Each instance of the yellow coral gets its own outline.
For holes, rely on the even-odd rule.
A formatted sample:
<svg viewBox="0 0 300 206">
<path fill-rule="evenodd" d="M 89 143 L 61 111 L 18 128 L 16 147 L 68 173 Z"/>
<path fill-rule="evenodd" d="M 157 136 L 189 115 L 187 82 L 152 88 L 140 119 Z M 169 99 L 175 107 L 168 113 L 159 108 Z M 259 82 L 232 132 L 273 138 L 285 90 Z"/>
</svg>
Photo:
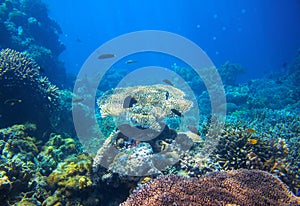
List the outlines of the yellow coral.
<svg viewBox="0 0 300 206">
<path fill-rule="evenodd" d="M 60 192 L 64 192 L 68 196 L 72 195 L 74 191 L 82 190 L 92 186 L 92 182 L 90 176 L 92 165 L 92 158 L 83 153 L 82 155 L 70 157 L 63 162 L 59 164 L 57 168 L 51 173 L 47 179 L 48 184 L 52 188 L 56 188 Z"/>
</svg>

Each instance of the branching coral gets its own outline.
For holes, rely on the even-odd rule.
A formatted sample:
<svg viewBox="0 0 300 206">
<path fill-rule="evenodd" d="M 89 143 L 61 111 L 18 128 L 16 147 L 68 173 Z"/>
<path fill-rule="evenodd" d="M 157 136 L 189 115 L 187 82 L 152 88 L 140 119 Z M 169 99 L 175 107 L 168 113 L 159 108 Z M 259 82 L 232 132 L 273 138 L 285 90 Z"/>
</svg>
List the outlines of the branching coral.
<svg viewBox="0 0 300 206">
<path fill-rule="evenodd" d="M 298 205 L 299 199 L 291 194 L 287 188 L 279 179 L 272 175 L 262 171 L 241 169 L 234 171 L 212 173 L 199 179 L 191 179 L 170 175 L 172 176 L 161 176 L 151 182 L 145 186 L 135 191 L 125 202 L 120 205 L 124 206 L 147 205 L 151 206 L 168 205 L 212 205 L 270 205 Z"/>
<path fill-rule="evenodd" d="M 0 25 L 1 31 L 0 48 L 10 48 L 26 52 L 41 66 L 45 69 L 44 72 L 54 83 L 61 84 L 64 79 L 65 81 L 65 70 L 63 64 L 58 57 L 61 52 L 65 49 L 64 45 L 59 40 L 59 36 L 62 32 L 57 23 L 48 17 L 48 10 L 46 4 L 39 0 L 7 0 L 5 1 L 1 1 L 0 10 Z"/>
<path fill-rule="evenodd" d="M 289 151 L 288 144 L 284 139 L 280 138 L 265 137 L 261 134 L 256 136 L 255 130 L 251 128 L 238 127 L 228 124 L 222 133 L 218 144 L 212 158 L 216 160 L 224 170 L 229 170 L 242 168 L 249 169 L 258 169 L 270 172 L 276 175 L 290 187 L 294 191 L 298 189 L 300 185 L 299 177 L 297 179 L 297 173 L 293 172 L 293 167 L 288 159 Z"/>
<path fill-rule="evenodd" d="M 38 124 L 38 129 L 42 125 L 49 128 L 49 119 L 58 106 L 59 95 L 57 87 L 49 82 L 48 78 L 40 75 L 40 67 L 27 55 L 11 49 L 6 49 L 0 51 L 0 94 L 1 92 L 0 101 L 3 105 L 1 113 L 2 117 L 0 122 L 0 126 L 6 126 L 14 124 L 21 121 L 29 121 Z"/>
<path fill-rule="evenodd" d="M 183 113 L 191 109 L 192 103 L 184 98 L 184 92 L 174 87 L 166 85 L 159 85 L 145 86 L 140 86 L 123 88 L 119 88 L 105 93 L 102 97 L 98 99 L 98 104 L 102 117 L 111 116 L 123 119 L 123 120 L 145 128 L 150 128 L 159 130 L 161 129 L 159 123 L 162 120 L 167 117 L 174 117 L 177 113 L 171 111 L 178 111 L 177 116 L 179 113 Z M 128 97 L 132 97 L 136 102 L 129 106 L 124 107 L 124 102 Z"/>
</svg>

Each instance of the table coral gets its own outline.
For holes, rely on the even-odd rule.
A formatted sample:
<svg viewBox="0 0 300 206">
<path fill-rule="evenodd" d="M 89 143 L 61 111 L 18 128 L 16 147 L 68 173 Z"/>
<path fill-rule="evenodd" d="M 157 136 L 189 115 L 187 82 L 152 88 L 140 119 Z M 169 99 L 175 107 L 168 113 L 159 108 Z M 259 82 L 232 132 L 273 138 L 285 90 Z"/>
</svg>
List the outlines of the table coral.
<svg viewBox="0 0 300 206">
<path fill-rule="evenodd" d="M 167 85 L 157 84 L 159 85 L 145 86 L 139 86 L 123 88 L 117 88 L 113 90 L 107 92 L 101 97 L 97 101 L 102 117 L 111 116 L 122 119 L 128 123 L 131 123 L 135 125 L 138 125 L 144 128 L 149 128 L 159 130 L 161 129 L 159 123 L 167 117 L 173 117 L 177 115 L 172 112 L 172 109 L 181 113 L 188 111 L 192 106 L 192 102 L 188 100 L 184 99 L 185 93 L 177 88 Z M 136 100 L 136 103 L 128 107 L 124 107 L 124 100 L 129 97 L 130 96 Z M 166 98 L 166 93 L 168 93 L 168 98 Z"/>
<path fill-rule="evenodd" d="M 279 179 L 268 173 L 257 170 L 248 170 L 243 169 L 239 170 L 224 172 L 214 172 L 199 179 L 193 178 L 191 179 L 172 175 L 168 176 L 161 176 L 135 191 L 125 202 L 120 205 L 124 206 L 147 205 L 149 206 L 170 205 L 205 205 L 209 206 L 220 205 L 293 205 L 297 206 L 300 202 L 299 198 L 295 197 Z"/>
</svg>

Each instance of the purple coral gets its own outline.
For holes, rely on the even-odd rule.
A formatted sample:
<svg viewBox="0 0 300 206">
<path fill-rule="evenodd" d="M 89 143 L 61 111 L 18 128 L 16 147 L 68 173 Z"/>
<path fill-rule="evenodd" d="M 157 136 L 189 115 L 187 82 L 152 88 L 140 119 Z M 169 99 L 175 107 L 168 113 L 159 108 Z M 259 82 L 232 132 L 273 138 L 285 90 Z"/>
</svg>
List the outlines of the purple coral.
<svg viewBox="0 0 300 206">
<path fill-rule="evenodd" d="M 125 202 L 120 205 L 124 206 L 147 205 L 149 206 L 162 205 L 293 205 L 297 206 L 299 203 L 299 198 L 295 197 L 279 179 L 269 173 L 257 170 L 248 170 L 242 169 L 225 172 L 215 172 L 199 179 L 191 179 L 172 175 L 168 176 L 161 176 L 151 182 L 145 186 L 135 191 Z"/>
</svg>

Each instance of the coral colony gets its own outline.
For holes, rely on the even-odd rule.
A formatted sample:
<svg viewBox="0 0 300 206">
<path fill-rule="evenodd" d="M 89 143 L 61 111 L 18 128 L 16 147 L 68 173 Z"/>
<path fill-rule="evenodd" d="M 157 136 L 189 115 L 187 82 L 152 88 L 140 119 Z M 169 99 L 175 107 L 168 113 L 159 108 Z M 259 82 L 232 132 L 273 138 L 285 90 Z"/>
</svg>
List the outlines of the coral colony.
<svg viewBox="0 0 300 206">
<path fill-rule="evenodd" d="M 185 79 L 194 90 L 198 105 L 192 103 L 176 80 L 161 79 L 160 84 L 117 88 L 98 88 L 96 106 L 97 128 L 91 128 L 91 138 L 99 151 L 91 154 L 79 141 L 74 128 L 71 111 L 74 106 L 82 107 L 85 112 L 82 116 L 87 117 L 92 113 L 84 104 L 90 96 L 75 96 L 69 89 L 62 89 L 65 82 L 65 71 L 58 57 L 64 48 L 58 38 L 61 31 L 58 25 L 48 17 L 46 6 L 40 1 L 32 0 L 0 0 L 0 26 L 1 32 L 0 49 L 0 205 L 41 205 L 45 206 L 76 205 L 94 206 L 99 205 L 243 205 L 299 205 L 300 171 L 300 119 L 299 110 L 300 52 L 296 57 L 294 62 L 287 66 L 288 71 L 280 76 L 253 80 L 240 84 L 236 83 L 237 75 L 244 71 L 243 66 L 227 62 L 218 69 L 224 83 L 227 103 L 218 107 L 227 107 L 227 116 L 225 124 L 218 133 L 211 131 L 210 123 L 219 121 L 211 114 L 209 95 L 203 82 L 197 78 L 191 69 L 174 65 L 172 70 Z M 189 112 L 195 107 L 200 107 L 200 121 L 195 125 L 189 125 L 186 120 L 193 117 Z M 118 74 L 103 78 L 103 86 L 118 82 Z M 99 61 L 115 57 L 113 53 L 99 56 Z M 92 135 L 100 131 L 105 134 L 102 139 Z M 88 84 L 83 84 L 80 90 L 87 91 Z"/>
</svg>

